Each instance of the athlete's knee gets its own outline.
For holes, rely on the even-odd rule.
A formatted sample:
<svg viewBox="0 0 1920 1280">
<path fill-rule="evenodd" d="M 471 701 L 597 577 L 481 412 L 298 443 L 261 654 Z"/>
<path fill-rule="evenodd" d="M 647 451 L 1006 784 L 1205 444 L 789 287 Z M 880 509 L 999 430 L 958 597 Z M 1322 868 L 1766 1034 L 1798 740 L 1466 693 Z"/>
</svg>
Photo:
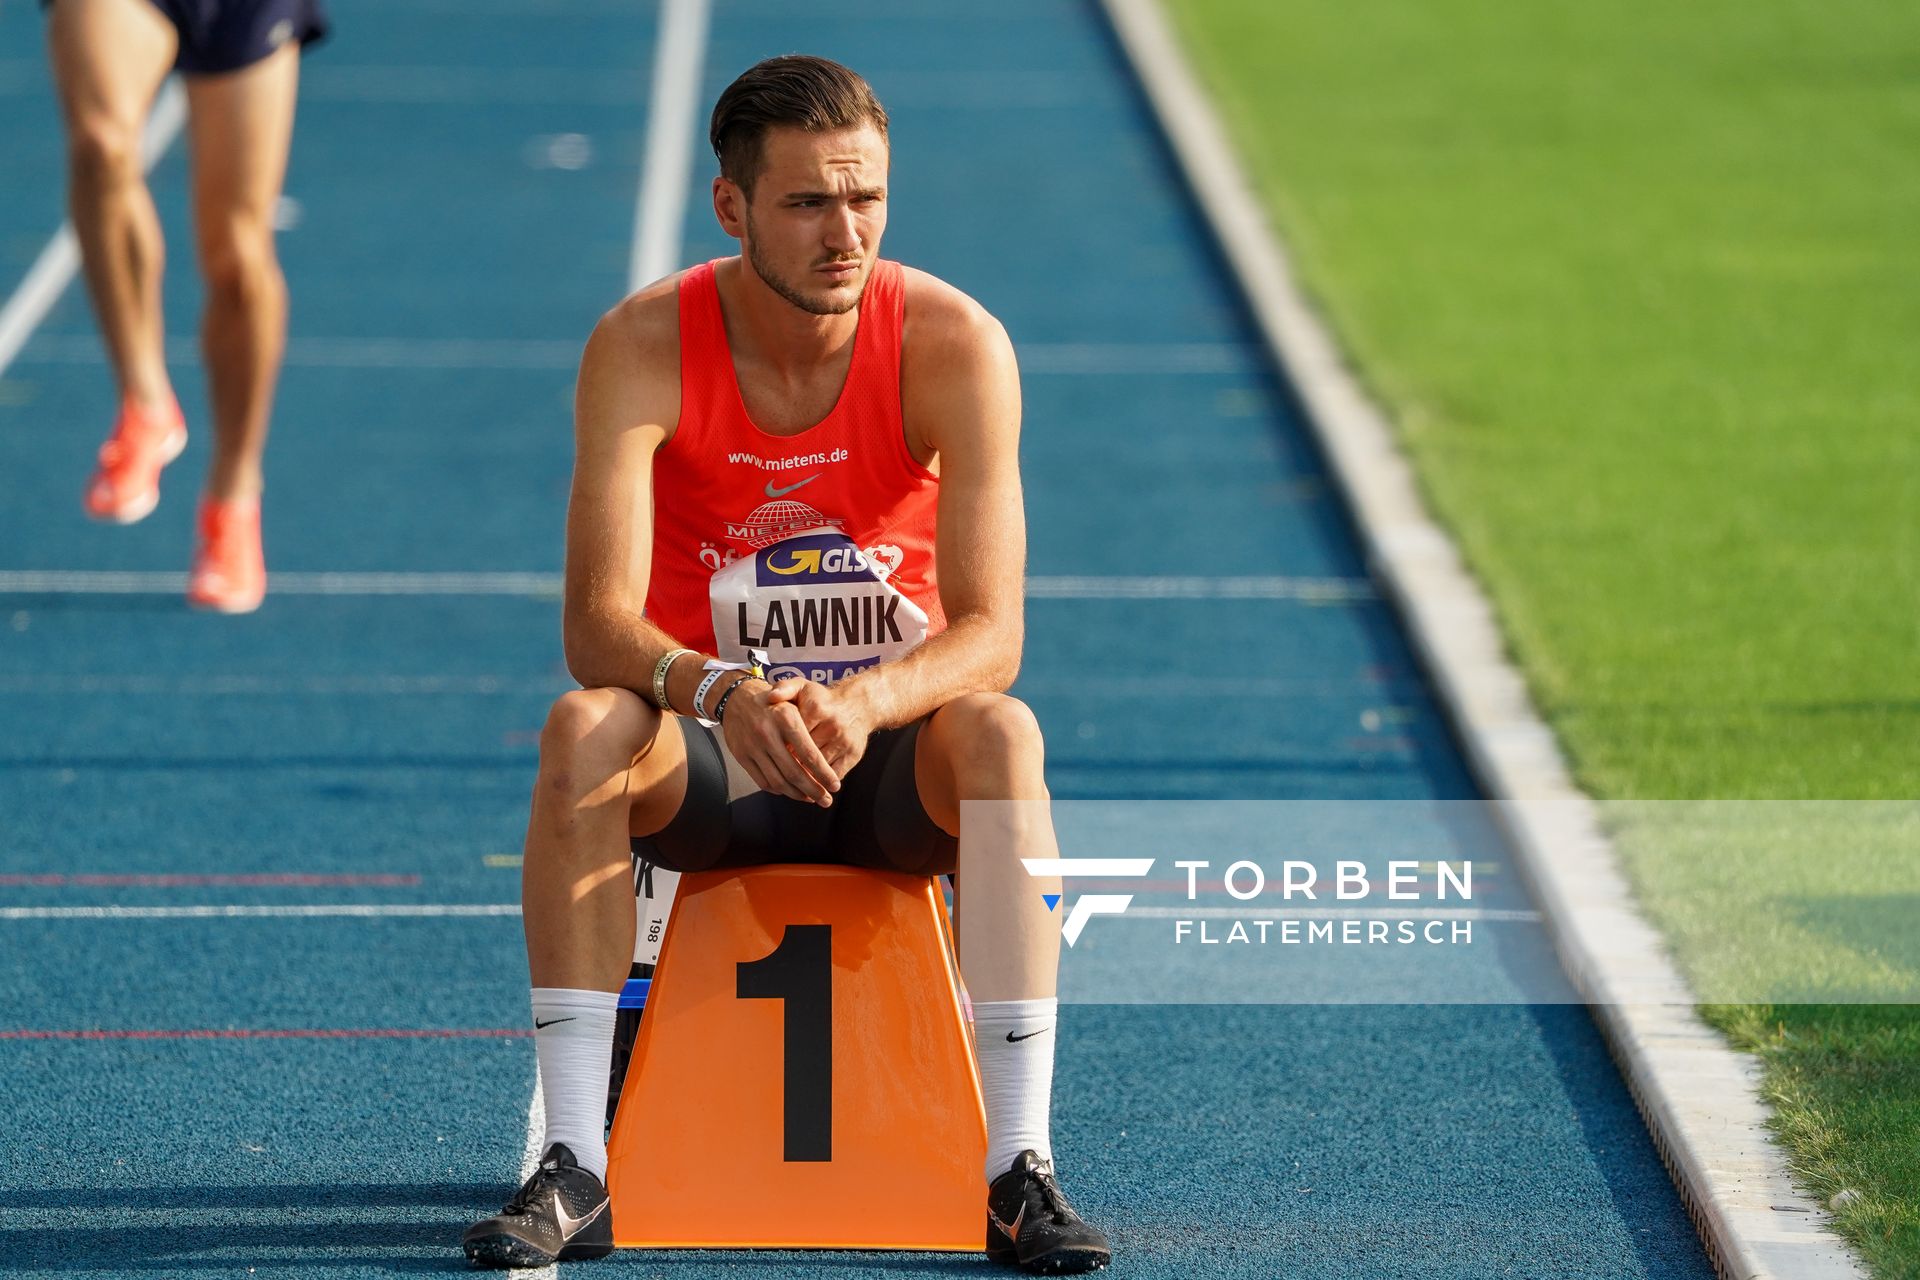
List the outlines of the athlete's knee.
<svg viewBox="0 0 1920 1280">
<path fill-rule="evenodd" d="M 632 692 L 618 687 L 573 690 L 558 697 L 550 710 L 540 738 L 540 771 L 544 786 L 571 794 L 586 794 L 625 769 L 650 740 L 660 721 L 660 713 Z"/>
<path fill-rule="evenodd" d="M 75 121 L 69 131 L 68 155 L 71 172 L 77 186 L 90 191 L 109 190 L 139 181 L 141 177 L 139 129 L 133 125 L 102 116 L 94 116 Z"/>
<path fill-rule="evenodd" d="M 254 304 L 273 295 L 284 286 L 269 226 L 255 225 L 252 219 L 222 219 L 218 227 L 201 233 L 199 240 L 200 263 L 209 298 L 230 305 Z"/>
<path fill-rule="evenodd" d="M 1026 763 L 1039 764 L 1045 746 L 1040 727 L 1031 709 L 1023 701 L 1003 693 L 975 693 L 961 696 L 934 713 L 957 767 L 1005 767 Z"/>
</svg>

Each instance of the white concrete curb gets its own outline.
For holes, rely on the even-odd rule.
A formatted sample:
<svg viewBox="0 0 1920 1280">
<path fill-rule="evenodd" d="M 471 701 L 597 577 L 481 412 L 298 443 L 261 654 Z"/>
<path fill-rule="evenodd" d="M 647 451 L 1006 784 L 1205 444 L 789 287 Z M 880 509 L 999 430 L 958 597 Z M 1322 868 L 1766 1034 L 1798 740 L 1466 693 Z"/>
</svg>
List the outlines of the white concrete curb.
<svg viewBox="0 0 1920 1280">
<path fill-rule="evenodd" d="M 1574 788 L 1553 734 L 1535 712 L 1521 676 L 1508 661 L 1492 608 L 1448 537 L 1427 515 L 1412 473 L 1381 410 L 1370 401 L 1298 287 L 1277 236 L 1156 0 L 1101 0 L 1270 348 L 1302 398 L 1309 421 L 1355 514 L 1374 571 L 1402 615 L 1479 779 L 1507 817 L 1518 863 L 1528 877 L 1563 965 L 1589 1003 L 1720 1275 L 1737 1280 L 1863 1280 L 1866 1273 L 1834 1233 L 1820 1207 L 1797 1190 L 1767 1133 L 1754 1060 L 1734 1052 L 1695 1014 L 1693 996 L 1634 902 L 1592 802 Z"/>
</svg>

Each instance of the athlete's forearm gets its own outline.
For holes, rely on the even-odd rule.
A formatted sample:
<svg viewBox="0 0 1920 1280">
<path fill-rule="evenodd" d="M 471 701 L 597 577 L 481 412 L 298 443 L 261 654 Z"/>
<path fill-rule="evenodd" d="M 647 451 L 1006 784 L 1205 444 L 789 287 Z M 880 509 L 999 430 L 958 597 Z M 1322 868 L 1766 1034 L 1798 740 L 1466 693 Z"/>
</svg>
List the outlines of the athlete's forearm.
<svg viewBox="0 0 1920 1280">
<path fill-rule="evenodd" d="M 654 673 L 660 659 L 671 650 L 689 648 L 642 615 L 621 610 L 602 612 L 565 624 L 565 648 L 569 672 L 584 688 L 626 688 L 651 703 L 654 699 Z M 668 709 L 689 713 L 709 655 L 696 651 L 673 662 L 667 678 Z M 709 711 L 720 689 L 709 690 Z"/>
<path fill-rule="evenodd" d="M 951 620 L 945 630 L 921 643 L 902 659 L 878 665 L 839 682 L 837 687 L 858 695 L 868 704 L 876 729 L 905 726 L 968 692 L 1005 692 L 1012 684 L 1019 668 L 1023 634 L 1022 621 L 1017 615 L 1010 620 L 984 615 L 975 615 Z"/>
</svg>

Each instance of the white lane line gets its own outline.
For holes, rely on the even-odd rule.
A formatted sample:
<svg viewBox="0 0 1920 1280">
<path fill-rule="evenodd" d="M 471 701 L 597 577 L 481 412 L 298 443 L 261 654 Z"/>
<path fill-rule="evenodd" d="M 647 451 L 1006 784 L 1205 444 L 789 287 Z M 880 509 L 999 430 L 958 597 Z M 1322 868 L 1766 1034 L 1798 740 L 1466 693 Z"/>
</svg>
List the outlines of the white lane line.
<svg viewBox="0 0 1920 1280">
<path fill-rule="evenodd" d="M 1112 707 L 1115 699 L 1131 697 L 1201 697 L 1233 690 L 1250 697 L 1275 698 L 1357 698 L 1374 699 L 1399 697 L 1408 684 L 1407 677 L 1330 677 L 1243 676 L 1231 671 L 1215 676 L 1103 676 L 1096 686 L 1091 686 L 1084 676 L 1021 677 L 1016 689 L 1024 696 L 1080 697 Z"/>
<path fill-rule="evenodd" d="M 34 329 L 51 309 L 75 275 L 80 261 L 76 237 L 69 222 L 63 221 L 41 252 L 0 314 L 0 373 L 4 372 L 23 347 Z"/>
<path fill-rule="evenodd" d="M 497 369 L 574 371 L 583 343 L 573 339 L 501 339 L 307 336 L 289 341 L 282 362 L 289 367 L 365 369 Z M 1258 347 L 1226 343 L 1030 343 L 1017 345 L 1021 373 L 1034 376 L 1089 376 L 1209 374 L 1250 374 L 1263 368 Z M 107 360 L 101 343 L 93 334 L 45 334 L 17 355 L 21 364 L 100 365 Z M 168 361 L 188 365 L 198 361 L 198 343 L 192 338 L 176 336 L 167 341 Z M 658 275 L 672 271 L 678 263 L 669 261 Z"/>
<path fill-rule="evenodd" d="M 45 676 L 36 674 L 0 676 L 0 695 L 197 696 L 554 696 L 576 686 L 565 677 L 533 678 L 491 676 L 425 677 L 392 675 L 355 677 L 185 676 L 180 677 L 116 674 Z M 1117 697 L 1199 697 L 1231 690 L 1253 698 L 1377 698 L 1390 695 L 1396 682 L 1387 678 L 1246 677 L 1230 674 L 1213 677 L 1105 677 L 1094 689 L 1082 678 L 1022 678 L 1017 689 L 1025 696 L 1082 696 L 1108 700 Z"/>
<path fill-rule="evenodd" d="M 62 222 L 0 312 L 0 376 L 4 373 L 77 273 L 81 261 L 77 241 L 69 220 Z M 176 138 L 185 119 L 185 95 L 177 80 L 169 80 L 158 96 L 144 128 L 142 142 L 144 169 L 150 171 Z"/>
<path fill-rule="evenodd" d="M 233 904 L 177 906 L 57 906 L 0 908 L 0 920 L 149 920 L 265 918 L 408 918 L 519 917 L 522 907 L 515 903 L 437 904 Z M 1531 910 L 1480 908 L 1303 907 L 1274 910 L 1254 907 L 1198 906 L 1172 907 L 1135 906 L 1124 913 L 1131 918 L 1170 919 L 1192 918 L 1223 919 L 1296 917 L 1306 919 L 1393 919 L 1538 923 L 1540 914 Z"/>
<path fill-rule="evenodd" d="M 560 597 L 562 576 L 542 573 L 275 573 L 271 587 L 277 595 L 354 596 L 507 596 Z M 185 589 L 186 574 L 173 572 L 0 570 L 0 593 L 31 594 L 127 595 L 174 594 Z"/>
<path fill-rule="evenodd" d="M 1064 876 L 1069 878 L 1146 876 L 1152 868 L 1153 858 L 1116 858 L 1076 857 L 1072 858 L 1021 858 L 1022 862 L 1030 875 L 1038 877 L 1051 876 Z"/>
<path fill-rule="evenodd" d="M 664 0 L 655 59 L 648 115 L 649 122 L 638 197 L 628 287 L 630 292 L 677 269 L 681 255 L 686 202 L 694 155 L 697 97 L 700 92 L 709 20 L 709 0 Z"/>
<path fill-rule="evenodd" d="M 1377 598 L 1371 582 L 1362 578 L 1149 575 L 1143 576 L 1038 576 L 1027 579 L 1026 595 L 1033 599 L 1112 600 L 1293 600 L 1311 604 L 1367 602 Z M 271 589 L 279 596 L 494 596 L 560 598 L 563 584 L 561 575 L 540 573 L 384 572 L 290 573 L 275 573 Z M 185 589 L 186 574 L 160 571 L 0 570 L 0 594 L 85 595 L 173 595 Z"/>
<path fill-rule="evenodd" d="M 423 695 L 550 695 L 574 686 L 563 678 L 534 679 L 481 676 L 460 677 L 362 676 L 289 678 L 262 676 L 158 676 L 114 674 L 108 675 L 0 675 L 0 695 L 218 696 L 351 695 L 392 696 Z M 1244 688 L 1246 682 L 1224 679 L 1219 687 Z"/>
<path fill-rule="evenodd" d="M 286 905 L 238 904 L 184 906 L 61 906 L 0 908 L 0 920 L 137 919 L 318 918 L 435 918 L 458 917 L 519 917 L 522 907 L 516 903 L 434 904 L 349 904 Z"/>
<path fill-rule="evenodd" d="M 582 347 L 581 341 L 522 339 L 446 339 L 307 337 L 289 341 L 282 363 L 291 367 L 333 368 L 456 369 L 490 368 L 571 371 L 577 367 Z M 98 340 L 88 334 L 45 334 L 20 357 L 23 363 L 74 364 L 103 364 L 106 356 Z M 193 339 L 178 337 L 167 341 L 168 360 L 185 364 L 198 360 L 198 345 Z"/>
<path fill-rule="evenodd" d="M 336 65 L 302 67 L 300 89 L 302 100 L 328 100 L 363 104 L 466 105 L 514 104 L 639 106 L 641 93 L 631 72 L 542 67 L 509 67 L 467 68 L 418 65 Z M 471 4 L 462 4 L 462 13 L 469 13 Z"/>
<path fill-rule="evenodd" d="M 413 64 L 329 64 L 301 70 L 301 98 L 371 104 L 427 105 L 525 103 L 547 105 L 613 105 L 637 109 L 643 105 L 646 89 L 633 74 L 571 67 L 460 68 Z M 1017 70 L 939 71 L 917 66 L 910 68 L 868 67 L 868 75 L 890 108 L 1001 113 L 1079 107 L 1110 101 L 1115 95 L 1071 77 L 1044 77 Z M 40 92 L 38 67 L 23 61 L 0 61 L 0 94 Z M 501 13 L 524 14 L 526 0 L 495 6 Z M 471 0 L 458 6 L 468 16 L 476 6 Z M 578 12 L 577 0 L 567 10 Z"/>
<path fill-rule="evenodd" d="M 1538 923 L 1541 915 L 1535 910 L 1479 908 L 1415 908 L 1400 910 L 1384 907 L 1339 908 L 1335 907 L 1256 909 L 1244 907 L 1130 907 L 1124 914 L 1126 918 L 1177 919 L 1353 919 L 1471 921 Z"/>
<path fill-rule="evenodd" d="M 1333 603 L 1374 600 L 1374 588 L 1368 579 L 1277 576 L 1044 576 L 1027 579 L 1027 597 L 1047 599 L 1287 599 L 1315 603 Z"/>
<path fill-rule="evenodd" d="M 536 1060 L 536 1068 L 528 1117 L 519 1167 L 518 1181 L 523 1182 L 530 1176 L 542 1153 L 546 1123 L 546 1112 L 544 1104 L 544 1093 Z"/>
<path fill-rule="evenodd" d="M 1369 579 L 1269 575 L 1259 576 L 1033 576 L 1026 581 L 1026 595 L 1033 599 L 1113 600 L 1181 600 L 1296 600 L 1314 605 L 1374 601 L 1376 593 Z M 272 588 L 277 596 L 503 596 L 560 598 L 563 584 L 561 575 L 544 573 L 386 572 L 275 573 Z M 185 589 L 186 574 L 166 571 L 0 570 L 0 594 L 95 595 L 175 594 Z"/>
<path fill-rule="evenodd" d="M 446 369 L 489 368 L 573 370 L 578 367 L 583 341 L 577 340 L 499 339 L 436 339 L 313 337 L 290 342 L 285 362 L 302 367 L 343 368 L 401 368 Z"/>
<path fill-rule="evenodd" d="M 1251 373 L 1265 368 L 1265 353 L 1251 344 L 1215 343 L 1022 343 L 1015 346 L 1021 373 L 1028 375 L 1141 375 Z"/>
<path fill-rule="evenodd" d="M 582 346 L 580 341 L 524 339 L 435 339 L 328 337 L 292 338 L 283 356 L 283 364 L 294 367 L 368 369 L 504 369 L 573 371 L 577 366 Z M 107 360 L 98 338 L 84 334 L 45 334 L 20 356 L 21 363 L 97 365 Z M 175 337 L 167 341 L 166 354 L 169 361 L 188 365 L 199 360 L 198 343 L 191 338 Z"/>
</svg>

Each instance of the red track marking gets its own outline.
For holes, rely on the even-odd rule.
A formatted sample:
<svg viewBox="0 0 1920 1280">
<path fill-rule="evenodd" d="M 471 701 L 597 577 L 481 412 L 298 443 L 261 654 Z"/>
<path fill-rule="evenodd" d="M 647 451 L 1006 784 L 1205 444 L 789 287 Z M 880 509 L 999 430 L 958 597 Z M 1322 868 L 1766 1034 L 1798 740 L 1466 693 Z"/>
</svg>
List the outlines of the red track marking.
<svg viewBox="0 0 1920 1280">
<path fill-rule="evenodd" d="M 520 1028 L 453 1028 L 431 1029 L 368 1028 L 364 1029 L 182 1029 L 0 1030 L 0 1040 L 155 1040 L 178 1039 L 423 1039 L 497 1038 L 532 1037 L 531 1030 Z"/>
<path fill-rule="evenodd" d="M 262 887 L 325 887 L 358 886 L 411 887 L 422 882 L 419 874 L 329 874 L 264 873 L 250 874 L 0 874 L 0 886 L 71 887 L 197 887 L 220 886 Z"/>
</svg>

